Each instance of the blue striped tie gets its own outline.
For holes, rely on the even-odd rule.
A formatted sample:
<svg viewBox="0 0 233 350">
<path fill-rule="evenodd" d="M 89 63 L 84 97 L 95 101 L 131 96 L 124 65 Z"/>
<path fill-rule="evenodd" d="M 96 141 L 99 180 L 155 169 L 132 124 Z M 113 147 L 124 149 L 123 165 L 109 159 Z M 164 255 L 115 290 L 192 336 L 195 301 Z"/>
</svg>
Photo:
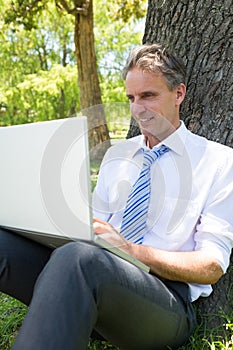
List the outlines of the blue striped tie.
<svg viewBox="0 0 233 350">
<path fill-rule="evenodd" d="M 123 216 L 120 233 L 128 240 L 137 244 L 141 244 L 143 240 L 143 235 L 146 224 L 147 215 L 148 211 L 150 195 L 150 168 L 153 162 L 163 154 L 169 150 L 169 148 L 163 145 L 158 149 L 154 150 L 148 149 L 144 151 L 143 167 L 140 173 L 138 178 L 133 186 L 128 198 L 127 201 Z"/>
</svg>

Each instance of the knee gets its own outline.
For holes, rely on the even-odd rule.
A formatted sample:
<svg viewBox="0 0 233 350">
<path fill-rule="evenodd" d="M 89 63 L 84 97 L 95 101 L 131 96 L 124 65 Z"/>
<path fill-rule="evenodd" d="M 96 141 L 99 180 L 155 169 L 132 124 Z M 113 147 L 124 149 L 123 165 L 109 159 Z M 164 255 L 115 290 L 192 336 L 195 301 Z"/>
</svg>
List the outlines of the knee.
<svg viewBox="0 0 233 350">
<path fill-rule="evenodd" d="M 94 267 L 97 263 L 103 261 L 102 250 L 96 246 L 87 243 L 79 242 L 72 242 L 65 245 L 57 249 L 53 252 L 52 257 L 53 263 L 58 264 L 60 263 L 68 269 L 72 268 L 72 266 L 76 268 L 79 266 L 82 268 Z"/>
<path fill-rule="evenodd" d="M 53 252 L 52 257 L 54 258 L 63 260 L 64 262 L 68 260 L 72 260 L 74 261 L 78 259 L 88 259 L 92 257 L 94 255 L 98 254 L 98 247 L 94 246 L 90 244 L 79 241 L 78 242 L 74 242 L 68 243 L 58 248 Z"/>
<path fill-rule="evenodd" d="M 60 266 L 63 273 L 72 273 L 76 274 L 78 270 L 79 271 L 88 278 L 94 278 L 98 275 L 105 276 L 110 276 L 112 271 L 116 271 L 113 266 L 116 262 L 114 260 L 114 256 L 110 253 L 103 249 L 97 246 L 91 244 L 80 242 L 72 242 L 74 243 L 69 243 L 59 248 L 54 251 L 50 260 L 50 263 L 52 263 L 56 269 Z"/>
</svg>

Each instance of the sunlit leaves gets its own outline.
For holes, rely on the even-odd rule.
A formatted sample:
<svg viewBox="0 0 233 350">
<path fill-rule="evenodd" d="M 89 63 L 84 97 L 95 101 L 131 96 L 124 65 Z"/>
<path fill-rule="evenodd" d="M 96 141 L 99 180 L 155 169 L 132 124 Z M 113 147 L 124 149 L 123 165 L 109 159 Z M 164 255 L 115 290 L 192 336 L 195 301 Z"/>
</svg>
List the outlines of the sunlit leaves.
<svg viewBox="0 0 233 350">
<path fill-rule="evenodd" d="M 5 113 L 5 119 L 0 119 L 0 124 L 6 123 L 6 115 L 11 123 L 21 123 L 60 118 L 73 114 L 78 104 L 78 99 L 77 76 L 76 67 L 69 66 L 63 67 L 60 65 L 55 65 L 48 71 L 40 71 L 36 74 L 32 74 L 25 76 L 25 80 L 15 86 L 10 87 L 4 91 L 0 91 L 0 95 L 4 96 L 4 100 L 6 108 Z"/>
<path fill-rule="evenodd" d="M 132 18 L 137 19 L 144 18 L 146 14 L 146 9 L 147 1 L 143 0 L 122 0 L 108 1 L 106 0 L 105 3 L 106 3 L 106 7 L 110 16 L 111 16 L 113 20 L 117 20 L 121 19 L 122 20 L 126 23 L 127 22 Z"/>
<path fill-rule="evenodd" d="M 6 23 L 15 23 L 18 25 L 22 24 L 23 25 L 25 29 L 30 30 L 33 28 L 37 28 L 37 16 L 42 10 L 46 8 L 47 2 L 48 1 L 36 0 L 11 0 L 9 8 L 4 17 Z"/>
<path fill-rule="evenodd" d="M 74 18 L 65 12 L 57 11 L 54 0 L 46 0 L 46 7 L 42 7 L 42 1 L 22 1 L 0 0 L 0 25 L 1 29 L 0 36 L 0 124 L 3 125 L 64 117 L 75 113 L 79 108 L 76 60 L 74 53 Z M 115 3 L 104 0 L 94 0 L 95 41 L 102 97 L 104 103 L 125 101 L 125 93 L 124 84 L 121 77 L 121 71 L 127 54 L 131 46 L 141 43 L 143 32 L 133 14 L 126 24 L 124 19 L 113 20 L 112 15 L 117 14 L 119 0 Z M 19 20 L 6 25 L 1 18 L 14 6 L 11 15 L 15 19 L 24 12 L 29 13 L 27 6 L 31 6 L 32 14 L 34 10 L 32 5 L 41 4 L 34 18 L 36 22 L 29 31 Z"/>
<path fill-rule="evenodd" d="M 125 96 L 125 90 L 121 75 L 121 72 L 127 56 L 132 46 L 141 44 L 144 29 L 143 24 L 143 19 L 140 21 L 135 19 L 134 14 L 129 18 L 127 24 L 121 17 L 117 20 L 113 20 L 114 14 L 116 14 L 119 9 L 118 2 L 111 2 L 104 0 L 94 0 L 94 7 L 95 31 L 96 52 L 98 60 L 99 73 L 100 77 L 102 96 L 103 102 L 113 102 L 126 101 Z M 143 0 L 142 3 L 146 3 Z"/>
</svg>

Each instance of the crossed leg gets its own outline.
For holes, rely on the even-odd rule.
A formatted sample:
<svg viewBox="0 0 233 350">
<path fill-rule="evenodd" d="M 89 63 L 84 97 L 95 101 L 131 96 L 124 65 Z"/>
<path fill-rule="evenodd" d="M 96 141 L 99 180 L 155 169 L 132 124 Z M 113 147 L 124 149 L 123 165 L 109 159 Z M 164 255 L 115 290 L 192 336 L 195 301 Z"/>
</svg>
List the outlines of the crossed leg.
<svg viewBox="0 0 233 350">
<path fill-rule="evenodd" d="M 109 252 L 98 247 L 85 243 L 78 242 L 68 244 L 55 250 L 36 283 L 31 304 L 20 332 L 13 347 L 13 350 L 78 350 L 86 350 L 89 338 L 94 329 L 106 339 L 122 349 L 129 350 L 152 350 L 167 349 L 169 345 L 173 350 L 184 343 L 188 338 L 193 329 L 195 323 L 191 306 L 186 304 L 181 298 L 156 277 L 146 273 L 134 266 Z"/>
</svg>

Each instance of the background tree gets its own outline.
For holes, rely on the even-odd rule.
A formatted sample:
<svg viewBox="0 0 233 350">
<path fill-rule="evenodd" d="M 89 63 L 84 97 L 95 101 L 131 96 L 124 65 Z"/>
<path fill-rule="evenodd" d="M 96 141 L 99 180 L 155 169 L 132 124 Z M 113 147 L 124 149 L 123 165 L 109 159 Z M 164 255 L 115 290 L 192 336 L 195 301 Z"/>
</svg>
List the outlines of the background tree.
<svg viewBox="0 0 233 350">
<path fill-rule="evenodd" d="M 100 83 L 102 95 L 102 100 L 104 104 L 118 102 L 127 102 L 124 83 L 121 74 L 125 61 L 131 48 L 140 43 L 141 42 L 144 29 L 144 19 L 146 15 L 146 0 L 141 1 L 140 10 L 140 16 L 132 11 L 130 4 L 133 1 L 123 1 L 129 5 L 125 7 L 130 9 L 130 16 L 125 17 L 121 12 L 122 6 L 122 0 L 119 0 L 112 2 L 105 0 L 94 0 L 94 20 L 95 24 L 94 28 L 96 53 L 97 57 Z"/>
<path fill-rule="evenodd" d="M 54 13 L 54 19 L 51 23 L 56 25 L 58 23 L 56 11 L 52 5 L 56 4 L 58 11 L 64 15 L 59 17 L 65 29 L 64 23 L 72 23 L 74 36 L 75 55 L 78 71 L 78 80 L 80 103 L 81 110 L 83 110 L 88 117 L 90 133 L 90 147 L 93 153 L 93 157 L 101 157 L 109 146 L 109 135 L 102 101 L 97 68 L 94 42 L 93 21 L 93 5 L 92 0 L 81 0 L 77 1 L 65 0 L 55 0 L 51 1 L 39 0 L 15 0 L 11 1 L 7 0 L 4 4 L 5 10 L 5 22 L 9 24 L 14 24 L 14 27 L 22 30 L 22 27 L 31 32 L 34 29 L 39 29 L 41 14 L 50 12 L 50 18 L 53 11 Z M 129 21 L 134 15 L 136 19 L 145 14 L 145 7 L 130 6 L 133 1 L 127 0 L 122 1 L 117 0 L 116 4 L 110 10 L 120 18 L 120 14 L 124 15 L 124 22 Z M 67 43 L 68 39 L 67 32 L 59 30 L 59 26 L 57 26 L 58 32 L 64 43 L 62 61 L 63 65 L 66 66 L 67 54 Z M 46 56 L 46 45 L 42 45 L 37 53 L 41 60 L 41 65 L 47 69 L 48 65 L 43 60 Z M 64 102 L 60 106 L 61 113 L 65 103 L 65 96 L 63 87 L 59 87 L 61 93 L 60 102 Z M 101 8 L 106 5 L 109 13 L 109 8 L 106 1 L 102 0 Z M 46 34 L 48 26 L 44 26 L 41 32 Z M 92 106 L 99 106 L 93 110 Z M 145 4 L 145 0 L 140 3 Z M 117 5 L 119 9 L 115 11 Z M 101 148 L 96 146 L 101 144 Z M 138 0 L 134 3 L 138 4 Z M 123 9 L 127 9 L 126 13 Z M 100 4 L 100 1 L 95 2 Z"/>
<path fill-rule="evenodd" d="M 102 103 L 101 93 L 99 81 L 96 54 L 98 48 L 97 46 L 95 51 L 94 37 L 93 8 L 93 1 L 91 0 L 68 1 L 62 0 L 56 0 L 56 3 L 59 8 L 74 16 L 75 20 L 75 29 L 74 33 L 75 51 L 78 69 L 78 75 L 80 98 L 80 102 L 83 113 L 89 117 L 89 125 L 90 133 L 89 142 L 92 155 L 93 159 L 102 158 L 106 150 L 110 145 L 109 138 L 109 134 L 107 126 L 104 107 Z M 117 13 L 119 18 L 121 13 L 125 23 L 134 15 L 137 18 L 141 18 L 144 14 L 143 6 L 137 6 L 140 5 L 139 0 L 135 1 L 132 9 L 132 1 L 126 0 L 123 1 L 117 0 L 117 4 L 121 5 Z M 103 1 L 101 8 L 105 8 L 109 14 L 115 7 L 109 5 L 107 1 Z M 130 9 L 126 15 L 123 10 L 123 9 L 128 8 Z M 93 108 L 93 106 L 98 106 L 98 108 Z M 114 37 L 113 42 L 116 41 Z"/>
<path fill-rule="evenodd" d="M 25 30 L 25 26 L 14 24 L 5 24 L 2 19 L 9 5 L 7 1 L 3 2 L 0 1 L 0 23 L 1 27 L 0 40 L 1 49 L 0 54 L 1 65 L 0 66 L 0 81 L 1 125 L 16 124 L 50 119 L 61 118 L 72 115 L 79 105 L 78 99 L 77 72 L 75 68 L 75 60 L 72 45 L 72 25 L 69 21 L 67 24 L 63 17 L 60 19 L 56 10 L 49 4 L 47 11 L 41 12 L 37 19 L 37 26 L 29 31 Z"/>
<path fill-rule="evenodd" d="M 72 1 L 68 0 L 54 0 L 58 9 L 65 12 L 69 21 L 72 15 L 74 19 L 74 32 L 75 54 L 78 71 L 78 81 L 81 109 L 85 109 L 88 118 L 89 128 L 89 137 L 90 149 L 94 151 L 93 157 L 99 157 L 101 158 L 110 144 L 109 139 L 109 134 L 105 117 L 104 112 L 100 107 L 97 111 L 98 113 L 88 115 L 88 107 L 96 105 L 102 105 L 101 94 L 99 84 L 94 44 L 93 21 L 93 11 L 92 0 L 76 0 Z M 5 18 L 7 23 L 20 23 L 29 30 L 36 27 L 38 15 L 46 8 L 50 2 L 38 0 L 13 0 L 10 4 L 10 9 L 7 13 Z M 95 147 L 101 143 L 101 147 Z"/>
<path fill-rule="evenodd" d="M 233 147 L 233 129 L 232 125 L 233 115 L 233 101 L 232 97 L 233 85 L 233 23 L 232 0 L 224 0 L 220 2 L 196 0 L 184 1 L 174 0 L 171 4 L 170 0 L 149 0 L 145 31 L 142 43 L 152 43 L 159 42 L 178 54 L 182 57 L 187 66 L 188 71 L 187 86 L 187 96 L 182 105 L 181 115 L 187 127 L 192 131 L 210 139 Z M 214 287 L 214 291 L 208 299 L 202 298 L 197 302 L 200 313 L 209 315 L 206 321 L 210 327 L 222 323 L 221 313 L 229 313 L 233 305 L 233 257 L 231 257 L 231 264 L 228 271 Z M 137 134 L 140 130 L 132 124 L 128 137 Z"/>
</svg>

